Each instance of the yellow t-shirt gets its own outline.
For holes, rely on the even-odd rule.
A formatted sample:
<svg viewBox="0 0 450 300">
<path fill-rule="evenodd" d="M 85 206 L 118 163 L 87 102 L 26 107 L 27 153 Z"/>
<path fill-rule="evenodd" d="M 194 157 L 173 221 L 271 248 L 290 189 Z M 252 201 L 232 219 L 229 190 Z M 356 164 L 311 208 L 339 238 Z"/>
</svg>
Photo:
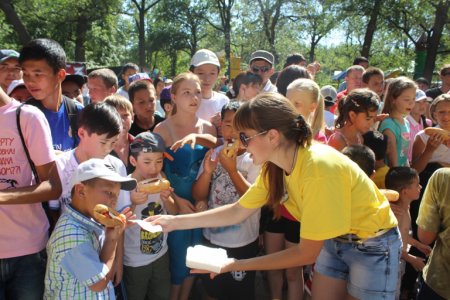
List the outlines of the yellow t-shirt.
<svg viewBox="0 0 450 300">
<path fill-rule="evenodd" d="M 350 233 L 356 234 L 361 238 L 367 238 L 373 236 L 377 231 L 397 226 L 397 221 L 391 210 L 388 202 L 375 185 L 357 165 L 347 157 L 334 149 L 326 145 L 316 144 L 306 148 L 299 148 L 297 162 L 291 175 L 285 177 L 289 198 L 284 204 L 291 215 L 301 222 L 300 236 L 305 239 L 318 240 L 324 240 Z M 261 172 L 256 181 L 242 197 L 239 202 L 244 208 L 257 208 L 262 206 L 267 202 L 268 190 Z"/>
<path fill-rule="evenodd" d="M 385 189 L 385 177 L 389 170 L 389 166 L 386 165 L 376 170 L 374 175 L 372 179 L 373 179 L 374 182 L 379 189 Z"/>
<path fill-rule="evenodd" d="M 437 233 L 436 241 L 432 252 L 423 271 L 424 280 L 437 294 L 446 299 L 450 299 L 450 240 L 450 207 L 449 203 L 450 197 L 450 168 L 441 168 L 434 173 L 429 181 L 421 201 L 418 217 L 416 222 L 418 226 L 424 230 Z"/>
</svg>

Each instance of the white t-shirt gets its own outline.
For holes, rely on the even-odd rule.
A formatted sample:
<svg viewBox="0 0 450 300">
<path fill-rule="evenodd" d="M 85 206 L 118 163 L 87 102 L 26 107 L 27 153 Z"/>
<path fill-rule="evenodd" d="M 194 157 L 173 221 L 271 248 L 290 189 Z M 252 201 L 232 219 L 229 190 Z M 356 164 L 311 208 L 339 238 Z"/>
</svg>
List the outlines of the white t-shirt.
<svg viewBox="0 0 450 300">
<path fill-rule="evenodd" d="M 272 83 L 269 79 L 264 86 L 263 88 L 263 92 L 276 92 L 274 93 L 278 92 L 277 87 L 274 85 Z"/>
<path fill-rule="evenodd" d="M 168 250 L 167 239 L 167 233 L 160 232 L 154 233 L 146 231 L 136 225 L 130 227 L 125 230 L 125 245 L 123 262 L 125 266 L 136 267 L 145 266 L 155 261 L 165 254 Z M 134 213 L 135 213 L 137 219 L 142 220 L 152 215 L 167 214 L 164 204 L 160 198 L 160 193 L 148 195 L 148 201 L 144 204 L 136 205 Z M 119 209 L 122 209 L 131 205 L 131 201 L 129 199 L 128 202 L 118 202 Z M 160 175 L 158 178 L 162 178 Z"/>
<path fill-rule="evenodd" d="M 438 147 L 433 153 L 429 161 L 430 163 L 432 162 L 436 162 L 441 163 L 450 164 L 450 148 L 442 144 L 438 146 Z M 416 139 L 420 138 L 422 142 L 426 145 L 429 138 L 429 136 L 422 130 L 416 135 Z M 439 129 L 439 126 L 435 126 L 438 127 Z"/>
<path fill-rule="evenodd" d="M 210 228 L 203 229 L 203 235 L 212 243 L 219 246 L 231 248 L 235 248 L 244 246 L 256 240 L 259 234 L 259 230 L 260 210 L 241 223 L 234 225 L 224 227 Z M 210 209 L 237 202 L 240 197 L 227 171 L 219 163 L 212 176 L 210 191 L 208 201 L 209 210 Z M 261 166 L 255 165 L 249 155 L 251 154 L 247 153 L 237 156 L 237 169 L 249 183 L 253 183 L 260 172 Z M 222 146 L 215 149 L 213 157 L 219 153 L 223 147 Z M 203 161 L 198 173 L 198 178 L 203 171 Z"/>
<path fill-rule="evenodd" d="M 62 187 L 62 193 L 59 199 L 49 201 L 49 207 L 53 210 L 57 210 L 66 206 L 61 203 L 70 204 L 71 200 L 71 194 L 70 185 L 72 176 L 76 170 L 79 164 L 75 156 L 75 149 L 65 152 L 57 156 L 55 161 L 57 166 L 59 176 L 61 181 Z M 121 160 L 111 155 L 108 155 L 103 159 L 107 162 L 113 167 L 116 172 L 125 177 L 127 174 L 125 166 Z M 118 202 L 123 201 L 129 201 L 130 197 L 130 193 L 126 191 L 121 190 L 119 195 Z"/>
<path fill-rule="evenodd" d="M 124 86 L 120 87 L 117 91 L 116 94 L 118 94 L 128 99 L 129 99 L 129 97 L 128 90 L 127 92 L 124 88 Z"/>
<path fill-rule="evenodd" d="M 212 97 L 209 99 L 202 99 L 200 105 L 196 114 L 198 118 L 200 118 L 209 121 L 216 113 L 221 112 L 222 107 L 229 102 L 229 100 L 227 96 L 223 94 L 213 91 L 212 93 Z"/>
<path fill-rule="evenodd" d="M 337 116 L 329 111 L 325 110 L 324 111 L 324 115 L 325 123 L 328 129 L 329 128 L 334 128 L 335 124 L 335 120 L 337 117 Z"/>
</svg>

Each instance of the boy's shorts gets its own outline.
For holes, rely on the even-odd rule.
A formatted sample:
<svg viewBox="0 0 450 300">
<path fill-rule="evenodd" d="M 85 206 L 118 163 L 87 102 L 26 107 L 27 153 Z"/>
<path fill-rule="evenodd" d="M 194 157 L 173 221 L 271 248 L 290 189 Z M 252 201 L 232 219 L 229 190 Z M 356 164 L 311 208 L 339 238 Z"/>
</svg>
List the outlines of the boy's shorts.
<svg viewBox="0 0 450 300">
<path fill-rule="evenodd" d="M 397 227 L 391 229 L 383 235 L 369 239 L 363 242 L 344 242 L 337 239 L 326 240 L 317 260 L 315 267 L 315 271 L 325 276 L 347 281 L 347 289 L 350 295 L 359 299 L 395 299 L 397 284 L 402 244 Z"/>
<path fill-rule="evenodd" d="M 169 256 L 168 252 L 155 261 L 145 266 L 135 267 L 124 266 L 123 282 L 125 286 L 126 295 L 128 300 L 137 299 L 152 299 L 156 300 L 161 299 L 169 299 L 170 283 L 169 260 Z"/>
</svg>

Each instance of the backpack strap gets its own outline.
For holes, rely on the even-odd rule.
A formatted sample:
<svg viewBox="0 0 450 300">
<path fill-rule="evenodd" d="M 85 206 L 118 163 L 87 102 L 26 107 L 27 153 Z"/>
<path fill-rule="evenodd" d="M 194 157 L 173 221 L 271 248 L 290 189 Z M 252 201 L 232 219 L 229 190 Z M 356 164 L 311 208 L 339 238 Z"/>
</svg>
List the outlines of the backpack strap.
<svg viewBox="0 0 450 300">
<path fill-rule="evenodd" d="M 71 130 L 73 142 L 73 148 L 75 148 L 76 147 L 78 127 L 78 109 L 75 101 L 65 96 L 63 96 L 63 101 L 65 105 L 65 107 L 66 113 L 69 119 L 70 123 Z"/>
<path fill-rule="evenodd" d="M 22 107 L 27 103 L 22 103 L 16 110 L 16 122 L 19 135 L 27 158 L 33 174 L 34 174 L 35 179 L 36 183 L 40 182 L 38 174 L 35 165 L 31 159 L 28 149 L 25 142 L 21 128 L 20 119 L 20 115 Z"/>
</svg>

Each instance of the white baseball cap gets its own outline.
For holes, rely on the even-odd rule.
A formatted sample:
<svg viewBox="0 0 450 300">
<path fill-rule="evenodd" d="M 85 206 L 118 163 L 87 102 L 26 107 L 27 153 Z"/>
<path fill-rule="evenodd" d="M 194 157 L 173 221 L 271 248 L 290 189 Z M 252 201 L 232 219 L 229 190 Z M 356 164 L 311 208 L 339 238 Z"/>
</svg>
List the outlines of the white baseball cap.
<svg viewBox="0 0 450 300">
<path fill-rule="evenodd" d="M 21 86 L 25 87 L 24 81 L 21 79 L 17 80 L 13 80 L 10 84 L 7 89 L 7 95 L 10 96 L 13 91 L 17 88 L 21 87 Z"/>
<path fill-rule="evenodd" d="M 121 184 L 121 189 L 129 191 L 135 189 L 137 184 L 136 180 L 132 178 L 127 177 L 123 177 L 116 172 L 113 167 L 106 161 L 102 159 L 93 158 L 86 161 L 78 165 L 77 169 L 73 175 L 71 180 L 70 189 L 71 190 L 73 186 L 79 183 L 96 178 L 98 178 L 114 182 L 117 182 Z"/>
<path fill-rule="evenodd" d="M 426 96 L 425 92 L 419 89 L 417 89 L 416 92 L 415 101 L 418 102 L 423 100 L 427 100 L 427 96 Z"/>
<path fill-rule="evenodd" d="M 215 53 L 207 49 L 202 49 L 197 51 L 194 55 L 191 60 L 190 65 L 196 67 L 206 64 L 212 64 L 220 68 L 221 67 L 218 58 Z"/>
<path fill-rule="evenodd" d="M 326 85 L 321 88 L 321 94 L 324 99 L 325 103 L 330 105 L 334 105 L 335 102 L 337 97 L 337 93 L 336 89 L 332 86 L 330 85 Z"/>
</svg>

